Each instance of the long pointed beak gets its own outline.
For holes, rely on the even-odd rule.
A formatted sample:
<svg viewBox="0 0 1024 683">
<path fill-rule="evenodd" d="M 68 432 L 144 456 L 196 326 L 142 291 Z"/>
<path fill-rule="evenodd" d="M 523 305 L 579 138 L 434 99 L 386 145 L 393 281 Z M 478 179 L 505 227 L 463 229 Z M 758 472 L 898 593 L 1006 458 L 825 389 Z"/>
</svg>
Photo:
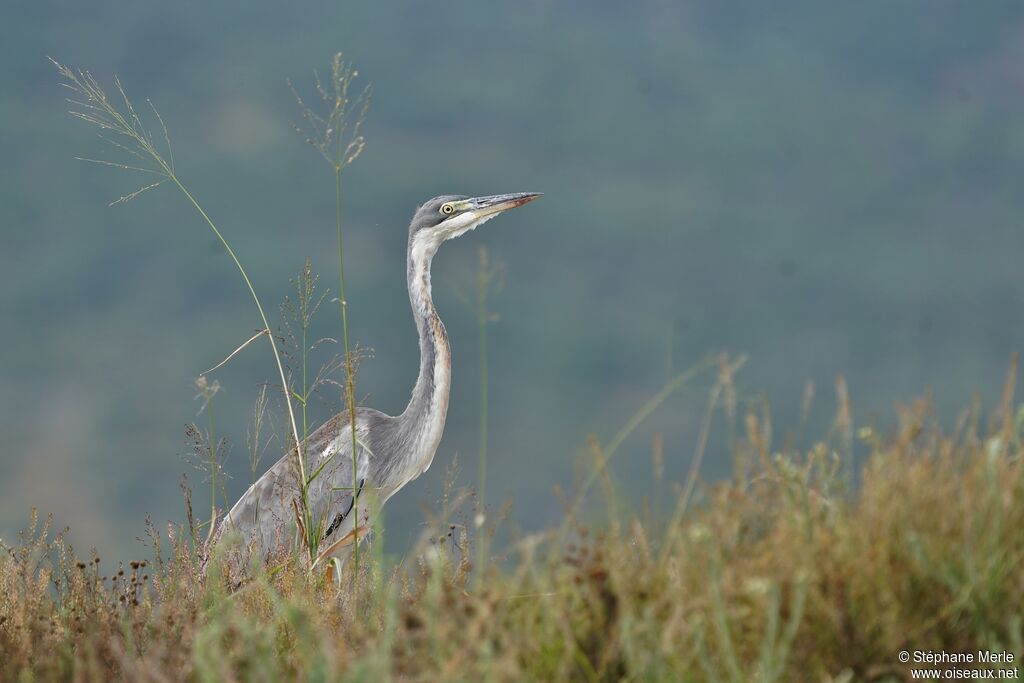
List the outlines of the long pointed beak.
<svg viewBox="0 0 1024 683">
<path fill-rule="evenodd" d="M 530 192 L 518 193 L 504 194 L 473 198 L 466 201 L 470 209 L 480 216 L 487 216 L 495 214 L 524 205 L 540 197 L 544 193 Z"/>
</svg>

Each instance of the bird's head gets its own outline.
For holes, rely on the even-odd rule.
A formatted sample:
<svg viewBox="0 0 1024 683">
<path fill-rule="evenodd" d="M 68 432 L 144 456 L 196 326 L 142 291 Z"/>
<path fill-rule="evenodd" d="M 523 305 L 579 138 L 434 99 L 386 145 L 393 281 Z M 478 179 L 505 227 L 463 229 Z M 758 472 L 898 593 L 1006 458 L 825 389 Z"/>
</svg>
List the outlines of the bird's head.
<svg viewBox="0 0 1024 683">
<path fill-rule="evenodd" d="M 540 197 L 542 193 L 528 192 L 476 197 L 469 197 L 457 195 L 446 195 L 433 198 L 419 207 L 410 225 L 410 240 L 419 241 L 436 249 L 442 242 L 462 235 L 503 212 L 523 205 Z"/>
</svg>

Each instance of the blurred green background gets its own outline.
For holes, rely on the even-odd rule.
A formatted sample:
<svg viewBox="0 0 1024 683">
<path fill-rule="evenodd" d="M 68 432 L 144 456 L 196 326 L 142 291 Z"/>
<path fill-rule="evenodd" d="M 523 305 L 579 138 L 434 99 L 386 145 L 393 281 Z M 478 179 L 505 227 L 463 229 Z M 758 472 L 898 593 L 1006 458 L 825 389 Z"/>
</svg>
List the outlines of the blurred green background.
<svg viewBox="0 0 1024 683">
<path fill-rule="evenodd" d="M 457 294 L 471 295 L 478 248 L 485 244 L 507 272 L 492 328 L 490 504 L 512 499 L 514 525 L 532 529 L 560 514 L 552 486 L 569 486 L 587 432 L 607 439 L 670 375 L 715 350 L 751 353 L 740 380 L 746 400 L 770 397 L 778 437 L 798 428 L 799 400 L 809 379 L 819 388 L 812 422 L 825 426 L 833 411 L 832 381 L 846 375 L 860 424 L 927 390 L 942 414 L 950 417 L 976 392 L 997 396 L 1011 353 L 1024 347 L 1024 279 L 1021 274 L 1024 149 L 1024 6 L 1014 2 L 774 3 L 648 0 L 614 4 L 578 1 L 331 3 L 76 3 L 45 0 L 0 8 L 0 150 L 6 163 L 0 190 L 0 322 L 5 346 L 0 358 L 0 537 L 22 527 L 32 505 L 73 526 L 77 544 L 132 555 L 147 512 L 159 526 L 184 518 L 178 476 L 187 471 L 204 507 L 203 476 L 189 465 L 183 425 L 197 418 L 192 380 L 252 334 L 259 320 L 231 264 L 182 197 L 163 187 L 121 207 L 106 204 L 138 186 L 140 178 L 72 159 L 108 155 L 89 127 L 69 117 L 50 57 L 92 70 L 107 86 L 116 73 L 136 100 L 152 99 L 170 126 L 179 172 L 232 240 L 266 302 L 280 302 L 307 255 L 328 288 L 336 283 L 332 172 L 290 127 L 300 117 L 285 80 L 304 88 L 342 50 L 374 89 L 365 153 L 344 177 L 352 338 L 375 351 L 358 376 L 361 402 L 387 412 L 401 412 L 414 380 L 418 353 L 403 281 L 407 221 L 419 202 L 438 194 L 543 190 L 544 199 L 443 248 L 433 267 L 435 298 L 451 337 L 456 365 L 448 428 L 432 469 L 388 504 L 390 536 L 400 551 L 418 531 L 424 505 L 437 503 L 445 471 L 458 453 L 458 484 L 475 483 L 478 411 L 476 321 Z M 636 494 L 649 490 L 651 439 L 664 435 L 667 479 L 681 479 L 689 465 L 708 381 L 673 398 L 629 442 L 613 468 Z M 245 434 L 258 384 L 274 377 L 269 355 L 261 343 L 216 375 L 225 388 L 214 406 L 221 431 L 230 439 L 230 495 L 238 495 L 250 481 Z M 729 471 L 729 453 L 715 447 L 704 466 L 709 479 Z M 317 333 L 337 335 L 336 313 L 323 309 Z M 318 421 L 339 404 L 328 392 L 314 407 Z"/>
</svg>

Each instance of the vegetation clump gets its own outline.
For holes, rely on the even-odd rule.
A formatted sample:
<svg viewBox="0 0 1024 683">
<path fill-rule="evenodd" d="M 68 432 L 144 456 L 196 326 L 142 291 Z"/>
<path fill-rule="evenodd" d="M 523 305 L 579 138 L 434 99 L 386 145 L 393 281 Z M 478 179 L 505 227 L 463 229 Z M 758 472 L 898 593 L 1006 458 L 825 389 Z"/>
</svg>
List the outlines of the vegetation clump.
<svg viewBox="0 0 1024 683">
<path fill-rule="evenodd" d="M 736 472 L 730 481 L 699 488 L 694 504 L 660 517 L 648 512 L 592 521 L 591 529 L 570 519 L 570 533 L 535 533 L 510 545 L 503 561 L 473 568 L 472 540 L 463 526 L 437 522 L 404 564 L 390 564 L 377 554 L 363 560 L 358 574 L 338 583 L 309 572 L 299 558 L 285 558 L 235 592 L 228 591 L 215 556 L 206 575 L 188 529 L 150 530 L 151 558 L 122 565 L 76 555 L 59 534 L 37 521 L 0 556 L 0 680 L 494 680 L 851 681 L 904 680 L 909 670 L 896 659 L 900 649 L 963 652 L 992 649 L 1023 655 L 1020 605 L 1024 604 L 1024 485 L 1022 470 L 1024 413 L 1007 398 L 993 428 L 982 428 L 979 408 L 966 412 L 952 432 L 942 430 L 924 400 L 899 412 L 898 427 L 885 437 L 863 427 L 855 435 L 868 453 L 855 491 L 843 486 L 842 461 L 828 438 L 804 452 L 773 449 L 764 416 L 747 413 L 744 436 L 736 439 Z"/>
</svg>

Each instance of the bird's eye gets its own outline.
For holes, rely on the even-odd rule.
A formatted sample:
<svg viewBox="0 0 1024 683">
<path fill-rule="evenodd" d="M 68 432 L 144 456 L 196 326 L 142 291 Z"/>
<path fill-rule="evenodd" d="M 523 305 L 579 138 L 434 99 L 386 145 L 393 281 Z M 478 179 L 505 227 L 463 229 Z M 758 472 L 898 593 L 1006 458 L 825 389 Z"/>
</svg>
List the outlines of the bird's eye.
<svg viewBox="0 0 1024 683">
<path fill-rule="evenodd" d="M 440 212 L 445 215 L 451 215 L 455 212 L 455 208 L 453 204 L 449 203 L 444 203 L 440 208 Z"/>
</svg>

